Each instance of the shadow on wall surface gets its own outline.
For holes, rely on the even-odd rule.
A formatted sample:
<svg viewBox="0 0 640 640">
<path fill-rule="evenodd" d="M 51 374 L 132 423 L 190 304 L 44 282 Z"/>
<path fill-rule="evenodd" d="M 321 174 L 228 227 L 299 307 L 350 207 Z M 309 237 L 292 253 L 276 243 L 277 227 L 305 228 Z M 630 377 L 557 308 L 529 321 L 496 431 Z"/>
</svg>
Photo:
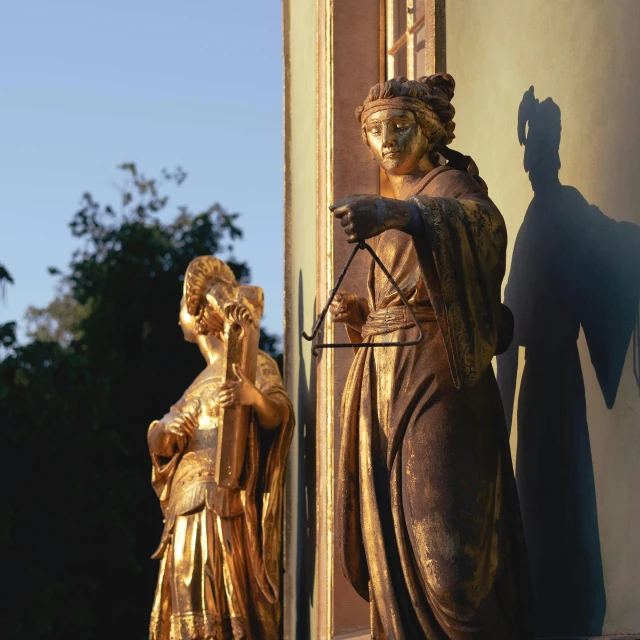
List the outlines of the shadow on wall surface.
<svg viewBox="0 0 640 640">
<path fill-rule="evenodd" d="M 300 271 L 298 283 L 298 347 L 300 356 L 297 404 L 298 408 L 296 437 L 295 444 L 298 448 L 299 472 L 298 503 L 298 549 L 297 583 L 303 591 L 297 597 L 298 606 L 295 638 L 311 638 L 311 623 L 309 615 L 313 600 L 315 572 L 316 526 L 315 497 L 316 493 L 316 370 L 313 362 L 310 368 L 310 377 L 307 379 L 307 364 L 304 359 L 302 335 L 305 330 L 303 275 Z M 316 318 L 315 302 L 312 317 Z"/>
<path fill-rule="evenodd" d="M 536 607 L 536 636 L 599 635 L 602 631 L 606 605 L 593 468 L 588 426 L 585 390 L 577 342 L 582 327 L 600 387 L 608 409 L 613 407 L 629 344 L 634 333 L 634 357 L 637 346 L 637 324 L 640 289 L 640 228 L 629 222 L 616 222 L 588 203 L 577 189 L 559 182 L 561 111 L 551 98 L 538 102 L 532 86 L 524 95 L 518 111 L 518 137 L 525 149 L 524 162 L 534 193 L 515 243 L 511 269 L 505 293 L 505 303 L 515 315 L 515 336 L 511 348 L 498 359 L 498 380 L 510 429 L 516 389 L 519 347 L 524 347 L 525 361 L 518 399 L 516 476 L 529 556 Z"/>
</svg>

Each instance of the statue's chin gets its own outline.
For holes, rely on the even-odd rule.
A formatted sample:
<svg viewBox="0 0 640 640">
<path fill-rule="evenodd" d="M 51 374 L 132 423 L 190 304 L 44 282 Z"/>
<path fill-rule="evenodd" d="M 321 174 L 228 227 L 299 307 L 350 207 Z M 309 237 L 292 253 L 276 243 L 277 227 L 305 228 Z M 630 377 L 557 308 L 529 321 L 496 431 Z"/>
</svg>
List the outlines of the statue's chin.
<svg viewBox="0 0 640 640">
<path fill-rule="evenodd" d="M 402 175 L 406 172 L 403 171 L 400 163 L 384 162 L 380 164 L 382 168 L 387 174 L 393 176 Z"/>
<path fill-rule="evenodd" d="M 383 170 L 390 176 L 401 176 L 413 173 L 417 167 L 414 162 L 407 162 L 407 158 L 402 156 L 387 156 L 379 163 Z"/>
<path fill-rule="evenodd" d="M 183 330 L 183 336 L 185 341 L 192 343 L 197 343 L 197 339 L 195 335 L 191 332 Z"/>
</svg>

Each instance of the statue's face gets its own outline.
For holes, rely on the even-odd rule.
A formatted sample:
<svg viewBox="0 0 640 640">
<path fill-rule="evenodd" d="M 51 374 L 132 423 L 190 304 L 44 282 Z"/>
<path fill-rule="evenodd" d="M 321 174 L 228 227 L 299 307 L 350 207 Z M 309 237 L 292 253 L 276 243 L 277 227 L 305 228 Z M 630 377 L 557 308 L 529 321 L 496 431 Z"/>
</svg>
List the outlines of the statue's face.
<svg viewBox="0 0 640 640">
<path fill-rule="evenodd" d="M 180 303 L 179 324 L 183 332 L 184 337 L 186 341 L 195 343 L 197 340 L 197 333 L 196 320 L 194 316 L 190 315 L 187 309 L 184 296 L 183 296 Z"/>
<path fill-rule="evenodd" d="M 198 335 L 198 325 L 195 317 L 188 312 L 184 295 L 183 296 L 180 305 L 179 320 L 179 324 L 183 332 L 184 337 L 186 341 L 196 343 Z M 208 329 L 207 333 L 211 336 L 221 339 L 224 328 L 224 321 L 218 314 L 210 314 L 207 316 L 208 324 Z"/>
<path fill-rule="evenodd" d="M 390 175 L 407 175 L 416 170 L 429 151 L 429 143 L 413 112 L 405 109 L 384 109 L 370 114 L 365 123 L 365 130 L 368 144 L 380 166 Z"/>
</svg>

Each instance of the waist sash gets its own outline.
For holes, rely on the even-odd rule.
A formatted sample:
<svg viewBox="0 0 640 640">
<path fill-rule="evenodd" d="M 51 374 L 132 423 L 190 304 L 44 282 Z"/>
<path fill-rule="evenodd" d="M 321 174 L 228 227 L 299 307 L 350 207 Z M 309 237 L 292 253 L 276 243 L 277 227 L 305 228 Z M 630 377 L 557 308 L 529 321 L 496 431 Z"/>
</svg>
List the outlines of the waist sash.
<svg viewBox="0 0 640 640">
<path fill-rule="evenodd" d="M 407 329 L 416 325 L 408 310 L 404 305 L 400 305 L 372 311 L 369 315 L 366 322 L 362 327 L 361 334 L 363 340 L 369 337 L 390 333 L 402 329 Z M 436 321 L 436 317 L 434 309 L 430 306 L 413 306 L 412 309 L 421 324 Z"/>
</svg>

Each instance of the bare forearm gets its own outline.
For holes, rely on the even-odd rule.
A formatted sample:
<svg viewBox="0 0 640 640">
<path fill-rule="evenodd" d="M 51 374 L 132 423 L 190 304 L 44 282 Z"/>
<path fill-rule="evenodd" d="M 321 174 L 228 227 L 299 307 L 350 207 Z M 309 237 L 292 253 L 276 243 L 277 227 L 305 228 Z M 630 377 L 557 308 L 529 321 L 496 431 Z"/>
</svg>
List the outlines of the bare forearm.
<svg viewBox="0 0 640 640">
<path fill-rule="evenodd" d="M 257 392 L 255 401 L 252 406 L 258 418 L 261 427 L 268 429 L 274 429 L 279 427 L 282 423 L 285 417 L 286 407 L 282 404 L 277 402 L 260 392 Z"/>
<path fill-rule="evenodd" d="M 267 429 L 274 429 L 280 426 L 286 416 L 287 408 L 281 403 L 265 394 L 250 380 L 246 376 L 241 367 L 234 365 L 233 369 L 239 380 L 223 383 L 218 397 L 218 401 L 221 408 L 230 407 L 236 404 L 250 406 L 257 416 L 261 427 Z"/>
</svg>

